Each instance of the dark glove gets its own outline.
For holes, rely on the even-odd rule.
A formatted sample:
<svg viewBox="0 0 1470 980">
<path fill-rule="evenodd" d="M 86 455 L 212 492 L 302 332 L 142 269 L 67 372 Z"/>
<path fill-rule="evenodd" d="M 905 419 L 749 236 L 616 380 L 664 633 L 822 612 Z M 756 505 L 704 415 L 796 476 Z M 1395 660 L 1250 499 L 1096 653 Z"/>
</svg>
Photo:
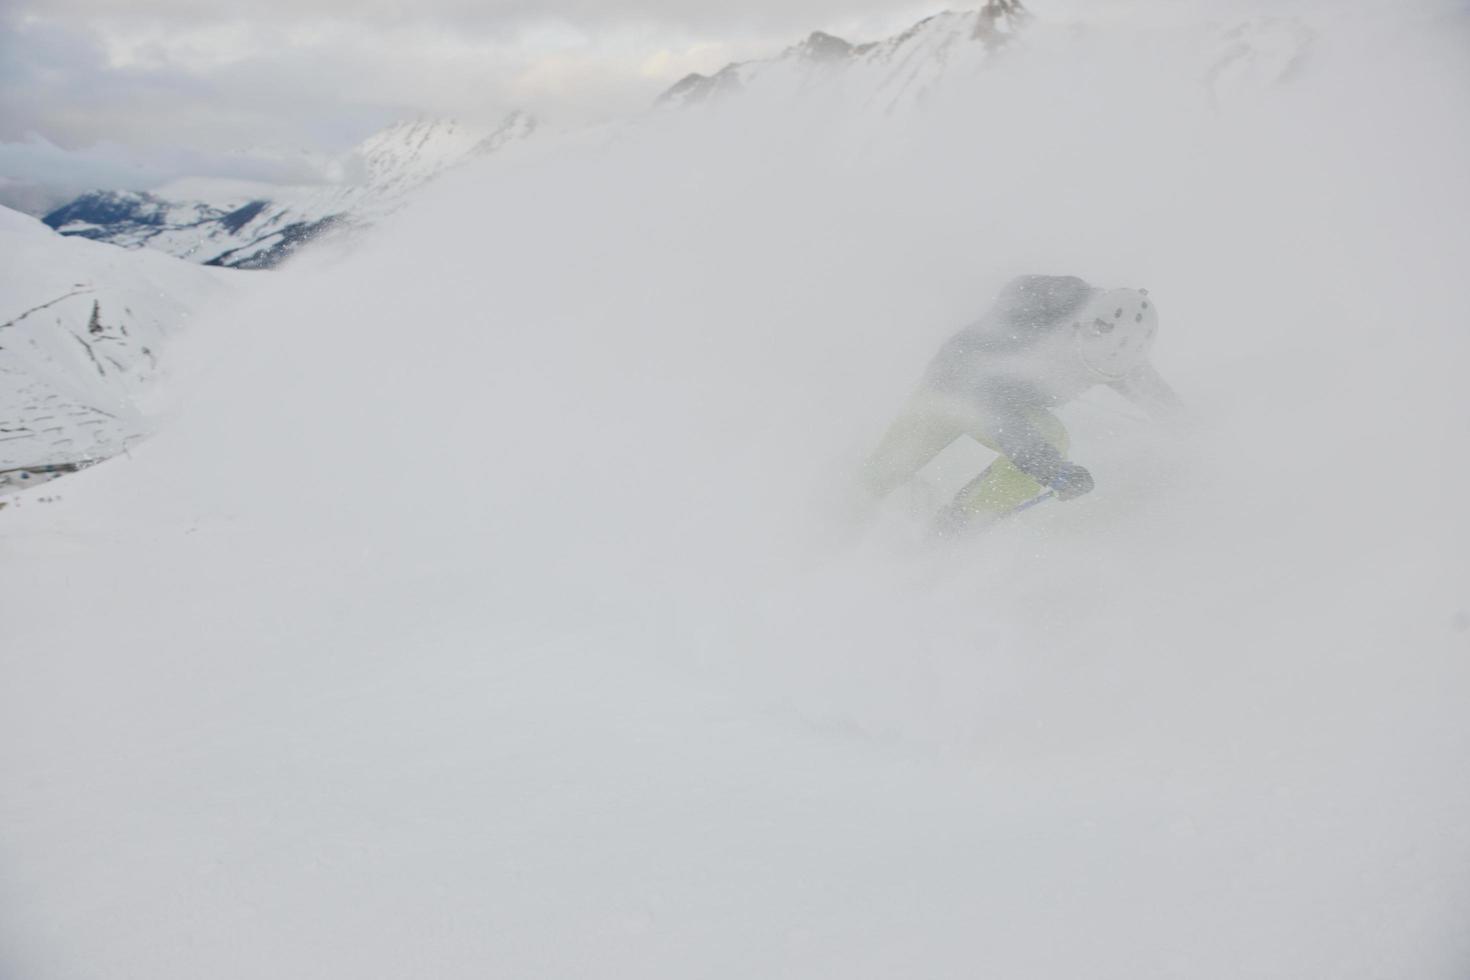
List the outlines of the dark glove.
<svg viewBox="0 0 1470 980">
<path fill-rule="evenodd" d="M 1073 499 L 1089 492 L 1094 488 L 1094 481 L 1088 470 L 1081 466 L 1071 463 L 1063 463 L 1049 485 L 1056 494 L 1058 500 L 1064 501 Z"/>
</svg>

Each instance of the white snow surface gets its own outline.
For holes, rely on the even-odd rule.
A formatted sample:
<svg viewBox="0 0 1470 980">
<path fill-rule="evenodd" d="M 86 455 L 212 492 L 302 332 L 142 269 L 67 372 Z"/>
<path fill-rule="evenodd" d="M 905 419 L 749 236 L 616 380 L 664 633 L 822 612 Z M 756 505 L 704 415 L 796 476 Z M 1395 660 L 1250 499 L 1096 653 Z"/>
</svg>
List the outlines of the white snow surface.
<svg viewBox="0 0 1470 980">
<path fill-rule="evenodd" d="M 1466 166 L 1470 142 L 1464 10 L 1452 4 L 1294 6 L 1313 41 L 1287 76 L 1253 73 L 1258 97 L 1221 101 L 1209 82 L 1227 24 L 1200 22 L 1194 6 L 1133 3 L 1130 17 L 1031 23 L 1021 44 L 898 115 L 729 99 L 700 112 L 658 114 L 602 144 L 447 176 L 349 257 L 298 263 L 193 333 L 211 342 L 186 415 L 129 455 L 56 483 L 62 499 L 1 512 L 0 974 L 7 977 L 300 978 L 1444 978 L 1470 973 L 1470 529 L 1464 509 Z M 1162 311 L 1158 363 L 1192 407 L 1188 430 L 1161 433 L 1101 395 L 1063 410 L 1095 493 L 1035 510 L 973 543 L 936 550 L 897 512 L 855 541 L 830 526 L 856 460 L 879 436 L 938 343 L 1019 272 L 1072 273 L 1102 284 L 1148 286 Z"/>
</svg>

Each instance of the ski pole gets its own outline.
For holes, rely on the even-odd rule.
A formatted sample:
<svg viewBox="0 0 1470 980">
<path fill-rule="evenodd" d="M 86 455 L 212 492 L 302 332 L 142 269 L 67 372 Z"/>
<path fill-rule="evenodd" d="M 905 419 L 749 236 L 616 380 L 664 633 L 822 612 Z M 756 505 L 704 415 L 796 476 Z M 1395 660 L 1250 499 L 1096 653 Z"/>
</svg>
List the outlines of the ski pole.
<svg viewBox="0 0 1470 980">
<path fill-rule="evenodd" d="M 1048 490 L 1018 505 L 1004 515 L 1007 516 L 1013 516 L 1029 509 L 1048 500 L 1056 497 L 1056 490 Z"/>
</svg>

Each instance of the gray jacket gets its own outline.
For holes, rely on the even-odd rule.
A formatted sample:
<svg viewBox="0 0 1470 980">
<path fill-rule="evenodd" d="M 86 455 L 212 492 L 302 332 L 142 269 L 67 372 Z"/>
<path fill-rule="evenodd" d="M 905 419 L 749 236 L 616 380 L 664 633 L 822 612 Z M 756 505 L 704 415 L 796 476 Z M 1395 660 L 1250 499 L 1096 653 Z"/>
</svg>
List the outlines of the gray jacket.
<svg viewBox="0 0 1470 980">
<path fill-rule="evenodd" d="M 1051 484 L 1067 464 L 1061 452 L 1047 441 L 1032 419 L 1034 411 L 1057 407 L 1100 384 L 1107 384 L 1157 417 L 1178 409 L 1180 403 L 1171 388 L 1146 361 L 1122 379 L 1103 379 L 1090 370 L 1076 354 L 1073 326 L 1075 316 L 1101 291 L 1077 277 L 1029 275 L 1010 280 L 986 313 L 948 340 L 928 366 L 924 383 L 932 389 L 972 400 L 1000 450 L 1022 470 L 1043 484 Z"/>
</svg>

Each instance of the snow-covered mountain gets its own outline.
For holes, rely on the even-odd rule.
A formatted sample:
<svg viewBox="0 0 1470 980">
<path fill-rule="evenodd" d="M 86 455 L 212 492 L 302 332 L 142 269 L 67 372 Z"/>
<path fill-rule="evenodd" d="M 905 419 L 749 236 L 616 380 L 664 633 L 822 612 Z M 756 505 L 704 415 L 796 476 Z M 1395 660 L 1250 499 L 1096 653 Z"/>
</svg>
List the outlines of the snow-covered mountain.
<svg viewBox="0 0 1470 980">
<path fill-rule="evenodd" d="M 150 413 L 159 406 L 154 391 L 165 364 L 165 347 L 196 313 L 228 292 L 235 274 L 196 266 L 156 252 L 132 252 L 58 235 L 34 218 L 0 207 L 0 251 L 7 259 L 0 267 L 0 494 L 35 481 L 35 472 L 115 456 L 148 431 Z"/>
<path fill-rule="evenodd" d="M 848 105 L 863 105 L 889 113 L 917 102 L 947 75 L 979 67 L 994 51 L 1010 42 L 1029 17 L 1016 0 L 992 0 L 979 10 L 941 13 L 924 19 L 899 35 L 877 42 L 855 44 L 819 30 L 774 58 L 730 64 L 713 75 L 691 74 L 666 91 L 659 101 L 662 106 L 688 106 L 736 94 L 787 99 L 817 90 L 830 90 Z"/>
<path fill-rule="evenodd" d="M 46 215 L 43 221 L 61 233 L 130 248 L 148 247 L 201 264 L 251 269 L 268 268 L 279 264 L 308 242 L 361 230 L 400 207 L 414 190 L 451 168 L 529 137 L 537 129 L 535 119 L 523 113 L 513 113 L 497 128 L 486 131 L 451 120 L 422 120 L 399 123 L 368 138 L 342 160 L 343 183 L 316 187 L 273 187 L 230 181 L 187 180 L 154 192 L 100 191 L 84 195 Z"/>
<path fill-rule="evenodd" d="M 833 103 L 885 114 L 899 113 L 921 102 L 949 80 L 972 77 L 986 68 L 997 54 L 1023 40 L 1033 16 L 1018 0 L 989 0 L 978 10 L 941 12 L 888 39 L 857 44 L 818 30 L 772 58 L 730 64 L 712 75 L 690 74 L 666 91 L 657 102 L 663 109 L 693 107 L 736 97 L 777 106 L 791 99 L 827 98 Z M 1304 22 L 1289 16 L 1245 16 L 1204 25 L 1183 43 L 1197 47 L 1202 69 L 1199 80 L 1217 105 L 1253 97 L 1290 77 L 1299 67 L 1316 34 Z"/>
</svg>

